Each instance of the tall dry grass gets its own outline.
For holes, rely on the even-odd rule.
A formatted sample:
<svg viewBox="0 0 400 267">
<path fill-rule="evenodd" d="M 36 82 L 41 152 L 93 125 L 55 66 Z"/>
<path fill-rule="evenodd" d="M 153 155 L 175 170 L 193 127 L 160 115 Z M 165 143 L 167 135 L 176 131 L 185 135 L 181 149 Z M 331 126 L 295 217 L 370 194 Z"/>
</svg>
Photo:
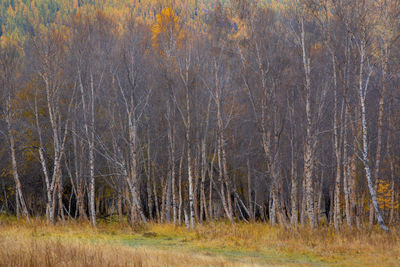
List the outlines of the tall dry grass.
<svg viewBox="0 0 400 267">
<path fill-rule="evenodd" d="M 83 266 L 87 267 L 91 266 L 95 267 L 102 266 L 201 266 L 248 266 L 244 264 L 228 262 L 224 259 L 219 257 L 210 257 L 184 254 L 177 252 L 153 250 L 155 249 L 133 248 L 123 246 L 102 244 L 92 244 L 85 242 L 30 238 L 26 236 L 9 236 L 1 235 L 0 240 L 0 266 Z"/>
<path fill-rule="evenodd" d="M 331 264 L 342 266 L 400 266 L 400 234 L 394 229 L 388 234 L 377 229 L 371 230 L 343 229 L 338 232 L 326 227 L 315 230 L 307 228 L 289 229 L 274 227 L 260 223 L 247 224 L 243 223 L 233 224 L 219 222 L 197 225 L 195 230 L 188 230 L 184 227 L 176 227 L 170 224 L 148 224 L 132 228 L 125 224 L 112 224 L 100 222 L 96 229 L 85 223 L 69 222 L 65 224 L 49 225 L 40 219 L 29 223 L 4 219 L 0 225 L 0 266 L 241 266 L 248 262 L 253 266 L 252 262 L 275 265 L 295 265 L 300 263 L 325 266 Z M 143 239 L 152 241 L 141 248 L 128 247 L 126 241 L 134 243 Z M 236 253 L 235 259 L 225 257 Z"/>
<path fill-rule="evenodd" d="M 261 223 L 257 223 L 249 224 L 243 223 L 232 225 L 221 223 L 210 223 L 212 224 L 198 225 L 196 229 L 188 234 L 186 233 L 189 242 L 201 247 L 211 247 L 218 248 L 222 247 L 248 251 L 253 251 L 263 253 L 278 253 L 281 257 L 291 259 L 307 258 L 314 261 L 323 264 L 337 264 L 341 266 L 400 266 L 400 234 L 398 230 L 394 229 L 389 233 L 383 232 L 378 228 L 372 230 L 366 229 L 352 229 L 344 228 L 339 231 L 335 231 L 332 227 L 324 227 L 313 230 L 307 227 L 299 228 L 283 228 L 278 226 L 274 227 Z M 177 229 L 171 225 L 154 225 L 152 228 L 153 231 L 167 235 L 169 233 L 185 233 L 185 229 Z"/>
</svg>

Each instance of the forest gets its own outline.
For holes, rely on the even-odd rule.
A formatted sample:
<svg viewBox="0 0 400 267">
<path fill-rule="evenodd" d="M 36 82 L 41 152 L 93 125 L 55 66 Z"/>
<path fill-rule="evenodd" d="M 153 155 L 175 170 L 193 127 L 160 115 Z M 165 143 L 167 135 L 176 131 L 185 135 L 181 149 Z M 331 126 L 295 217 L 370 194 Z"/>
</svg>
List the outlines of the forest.
<svg viewBox="0 0 400 267">
<path fill-rule="evenodd" d="M 400 127 L 400 2 L 396 0 L 328 0 L 264 1 L 241 0 L 219 1 L 150 1 L 142 0 L 120 1 L 2 0 L 0 4 L 0 213 L 30 222 L 40 217 L 52 224 L 73 220 L 86 221 L 95 226 L 102 220 L 126 221 L 130 226 L 154 222 L 181 225 L 193 229 L 204 223 L 223 220 L 232 224 L 253 222 L 288 227 L 308 226 L 312 229 L 328 226 L 335 230 L 380 228 L 387 233 L 400 225 L 400 145 L 399 141 Z"/>
</svg>

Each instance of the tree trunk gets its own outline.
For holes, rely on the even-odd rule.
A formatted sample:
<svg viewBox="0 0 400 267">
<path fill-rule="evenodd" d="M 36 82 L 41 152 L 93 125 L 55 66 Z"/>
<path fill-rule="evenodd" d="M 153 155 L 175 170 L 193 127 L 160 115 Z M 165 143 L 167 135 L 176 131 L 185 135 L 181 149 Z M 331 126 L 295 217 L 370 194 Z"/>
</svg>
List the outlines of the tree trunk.
<svg viewBox="0 0 400 267">
<path fill-rule="evenodd" d="M 306 117 L 307 121 L 306 132 L 306 139 L 304 147 L 304 174 L 306 201 L 306 207 L 311 227 L 314 228 L 315 226 L 314 203 L 313 204 L 314 199 L 313 180 L 312 181 L 314 162 L 314 152 L 313 150 L 314 146 L 314 142 L 312 134 L 312 122 L 311 99 L 311 88 L 310 71 L 311 69 L 310 64 L 310 60 L 306 54 L 306 50 L 304 24 L 304 19 L 302 19 L 301 24 L 301 41 L 303 62 L 305 74 L 306 103 Z"/>
<path fill-rule="evenodd" d="M 151 182 L 151 165 L 152 167 L 151 160 L 151 152 L 150 147 L 151 143 L 150 138 L 149 128 L 148 127 L 147 134 L 147 179 L 146 183 L 147 195 L 147 201 L 149 216 L 149 218 L 152 222 L 153 218 L 153 203 L 151 195 L 152 195 Z"/>
<path fill-rule="evenodd" d="M 251 173 L 251 168 L 249 156 L 247 156 L 247 172 L 248 170 L 247 177 L 247 196 L 249 212 L 250 216 L 250 220 L 253 221 L 255 220 L 253 210 L 252 194 L 252 190 Z"/>
<path fill-rule="evenodd" d="M 218 145 L 216 145 L 213 155 L 214 155 L 211 161 L 209 172 L 210 183 L 209 184 L 209 220 L 213 220 L 214 219 L 213 204 L 213 195 L 214 177 L 214 164 L 217 154 Z"/>
<path fill-rule="evenodd" d="M 173 221 L 174 225 L 176 225 L 177 217 L 177 207 L 176 188 L 175 175 L 176 177 L 175 168 L 175 129 L 171 123 L 169 103 L 168 106 L 168 123 L 169 127 L 168 132 L 169 147 L 170 161 L 170 176 L 171 178 L 168 191 L 172 191 L 172 203 L 173 217 Z M 168 195 L 167 198 L 167 219 L 169 222 L 170 205 Z"/>
<path fill-rule="evenodd" d="M 216 59 L 214 59 L 215 86 L 215 100 L 217 108 L 217 122 L 218 132 L 217 130 L 219 165 L 220 172 L 221 194 L 221 198 L 224 210 L 227 216 L 231 223 L 233 223 L 232 207 L 228 177 L 228 171 L 227 167 L 225 146 L 224 129 L 222 114 L 223 112 L 221 104 L 221 90 L 219 82 L 218 67 Z M 226 188 L 226 193 L 224 187 L 224 183 Z"/>
<path fill-rule="evenodd" d="M 11 123 L 11 103 L 10 96 L 8 96 L 6 105 L 7 109 L 6 114 L 6 120 L 8 132 L 9 141 L 10 145 L 11 155 L 12 171 L 14 179 L 16 190 L 16 201 L 17 207 L 19 203 L 22 209 L 22 213 L 26 218 L 28 222 L 30 222 L 29 215 L 29 213 L 26 206 L 25 200 L 22 193 L 22 188 L 19 176 L 16 158 L 15 143 L 14 136 Z"/>
<path fill-rule="evenodd" d="M 178 214 L 178 224 L 181 225 L 182 221 L 183 206 L 182 185 L 182 178 L 183 168 L 184 152 L 185 144 L 183 144 L 181 156 L 179 165 L 178 184 L 178 195 L 179 199 Z"/>
<path fill-rule="evenodd" d="M 293 136 L 292 135 L 291 142 L 291 223 L 293 226 L 297 226 L 298 220 L 298 183 L 297 172 L 294 148 L 293 140 Z"/>
<path fill-rule="evenodd" d="M 205 215 L 206 220 L 209 220 L 209 218 L 205 193 L 205 180 L 207 172 L 207 159 L 206 146 L 207 136 L 209 129 L 209 118 L 210 110 L 212 99 L 211 95 L 209 98 L 207 111 L 206 118 L 206 124 L 201 142 L 201 157 L 202 161 L 201 166 L 201 178 L 200 199 L 200 219 L 203 220 L 203 215 Z"/>
<path fill-rule="evenodd" d="M 336 158 L 336 172 L 334 194 L 334 226 L 335 230 L 339 229 L 341 222 L 340 195 L 341 191 L 341 177 L 342 179 L 341 170 L 342 154 L 340 130 L 340 124 L 338 104 L 338 93 L 336 73 L 336 63 L 334 55 L 332 54 L 333 77 L 334 91 L 334 105 L 333 120 L 334 124 L 333 125 L 335 154 Z"/>
<path fill-rule="evenodd" d="M 154 178 L 155 178 L 154 173 L 154 165 L 152 169 L 153 173 L 153 188 L 154 196 L 154 200 L 156 211 L 157 222 L 159 223 L 161 222 L 161 218 L 159 205 L 157 192 L 156 187 L 156 182 Z"/>
<path fill-rule="evenodd" d="M 74 162 L 75 172 L 76 188 L 77 206 L 79 213 L 79 217 L 84 219 L 87 220 L 87 216 L 85 207 L 84 196 L 84 182 L 82 177 L 79 176 L 82 162 L 78 161 L 78 143 L 75 128 L 76 130 L 75 123 L 74 121 L 72 124 L 72 132 L 73 132 L 72 136 L 73 142 Z"/>
<path fill-rule="evenodd" d="M 345 203 L 346 221 L 349 228 L 352 228 L 352 220 L 351 205 L 350 201 L 351 189 L 351 183 L 348 181 L 353 178 L 352 177 L 348 177 L 351 175 L 350 170 L 350 166 L 348 156 L 347 132 L 347 120 L 348 114 L 347 116 L 347 111 L 345 111 L 345 121 L 344 125 L 345 129 L 344 128 L 343 144 L 344 148 L 343 157 L 344 166 L 343 167 L 343 179 L 344 189 L 345 199 Z"/>
<path fill-rule="evenodd" d="M 363 81 L 365 50 L 365 44 L 366 43 L 362 42 L 360 50 L 360 74 L 359 91 L 361 110 L 362 135 L 362 155 L 367 181 L 368 186 L 371 196 L 371 200 L 375 210 L 376 216 L 378 220 L 378 223 L 382 230 L 388 232 L 389 228 L 385 225 L 378 202 L 374 186 L 371 175 L 369 164 L 368 149 L 367 132 L 366 109 L 365 103 L 366 97 L 366 92 L 368 88 L 369 79 L 372 74 L 372 71 L 369 72 L 365 85 Z"/>
<path fill-rule="evenodd" d="M 220 191 L 220 195 L 223 208 L 226 215 L 231 222 L 233 222 L 233 220 L 228 208 L 226 199 L 224 182 L 223 175 L 224 177 L 223 171 L 221 155 L 221 147 L 220 143 L 221 143 L 220 139 L 218 137 L 218 159 L 219 175 Z"/>
<path fill-rule="evenodd" d="M 388 61 L 387 63 L 388 51 L 387 44 L 385 43 L 384 55 L 383 56 L 384 60 L 382 74 L 382 90 L 380 94 L 379 101 L 378 119 L 377 124 L 378 124 L 377 131 L 377 143 L 375 160 L 374 175 L 373 179 L 375 179 L 374 184 L 376 191 L 379 180 L 379 176 L 381 161 L 382 146 L 383 138 L 383 120 L 385 108 L 386 83 L 386 74 L 388 70 Z M 370 212 L 370 227 L 372 227 L 373 222 L 374 212 L 373 205 L 371 205 Z"/>
</svg>

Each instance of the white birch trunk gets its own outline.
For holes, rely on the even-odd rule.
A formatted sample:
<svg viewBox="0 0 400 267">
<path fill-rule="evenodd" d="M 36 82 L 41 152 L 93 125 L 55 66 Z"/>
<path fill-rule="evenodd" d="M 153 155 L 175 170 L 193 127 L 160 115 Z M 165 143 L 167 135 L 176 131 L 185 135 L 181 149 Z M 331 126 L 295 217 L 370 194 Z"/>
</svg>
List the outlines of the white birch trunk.
<svg viewBox="0 0 400 267">
<path fill-rule="evenodd" d="M 18 168 L 16 158 L 15 143 L 13 131 L 11 123 L 11 102 L 10 95 L 8 95 L 7 97 L 6 110 L 6 120 L 9 140 L 10 144 L 11 156 L 12 170 L 15 184 L 16 188 L 16 204 L 21 206 L 23 215 L 25 216 L 28 222 L 30 222 L 29 215 L 25 201 L 25 200 L 22 193 L 22 188 L 21 183 L 19 177 Z"/>
<path fill-rule="evenodd" d="M 334 142 L 336 161 L 336 172 L 334 194 L 334 227 L 337 231 L 339 229 L 341 222 L 340 196 L 341 186 L 341 164 L 342 156 L 341 154 L 340 129 L 338 105 L 338 95 L 336 71 L 336 63 L 334 55 L 332 54 L 333 79 L 334 89 L 334 110 L 333 117 L 334 125 L 333 123 L 334 137 Z"/>
<path fill-rule="evenodd" d="M 306 135 L 306 139 L 304 147 L 304 177 L 306 208 L 311 227 L 314 228 L 315 226 L 314 204 L 314 200 L 313 179 L 312 181 L 314 162 L 314 157 L 313 144 L 314 142 L 312 134 L 312 122 L 311 99 L 311 88 L 310 71 L 311 69 L 310 64 L 310 60 L 306 54 L 305 34 L 304 25 L 304 19 L 302 19 L 301 24 L 301 42 L 303 62 L 305 77 L 306 101 L 306 114 L 307 124 Z"/>
<path fill-rule="evenodd" d="M 371 196 L 372 202 L 380 228 L 388 233 L 389 228 L 385 225 L 378 202 L 374 186 L 371 175 L 369 163 L 367 132 L 366 107 L 365 105 L 366 99 L 366 94 L 368 87 L 369 79 L 372 73 L 370 70 L 366 81 L 364 85 L 363 77 L 365 60 L 365 44 L 362 40 L 360 47 L 360 72 L 359 91 L 361 110 L 362 136 L 362 157 L 368 186 Z"/>
</svg>

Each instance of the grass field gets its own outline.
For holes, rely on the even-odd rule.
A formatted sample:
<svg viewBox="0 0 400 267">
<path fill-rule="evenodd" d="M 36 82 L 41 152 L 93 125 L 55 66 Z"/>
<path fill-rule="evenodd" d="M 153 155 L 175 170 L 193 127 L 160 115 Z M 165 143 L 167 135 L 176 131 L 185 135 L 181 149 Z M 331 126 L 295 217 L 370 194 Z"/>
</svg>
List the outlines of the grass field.
<svg viewBox="0 0 400 267">
<path fill-rule="evenodd" d="M 284 229 L 263 224 L 238 224 L 232 225 L 222 222 L 200 225 L 191 231 L 168 224 L 152 224 L 133 228 L 117 223 L 100 222 L 96 229 L 85 223 L 69 222 L 65 224 L 49 225 L 39 220 L 29 224 L 9 218 L 2 218 L 0 228 L 0 266 L 295 266 L 299 265 L 308 266 L 398 266 L 400 261 L 400 235 L 394 231 L 388 235 L 376 229 L 372 231 L 360 230 L 344 230 L 336 234 L 330 227 L 312 231 L 308 229 Z"/>
</svg>

